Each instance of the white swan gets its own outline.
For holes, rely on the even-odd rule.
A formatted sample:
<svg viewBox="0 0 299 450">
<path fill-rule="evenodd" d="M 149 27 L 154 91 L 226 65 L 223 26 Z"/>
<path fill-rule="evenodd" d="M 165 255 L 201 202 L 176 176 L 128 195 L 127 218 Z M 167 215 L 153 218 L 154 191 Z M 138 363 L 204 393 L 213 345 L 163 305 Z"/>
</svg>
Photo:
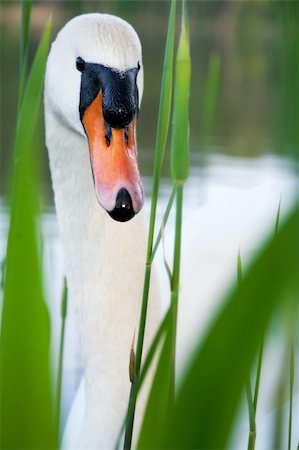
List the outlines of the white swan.
<svg viewBox="0 0 299 450">
<path fill-rule="evenodd" d="M 126 150 L 133 135 L 132 124 L 127 136 L 98 124 L 95 131 L 102 130 L 102 134 L 97 135 L 89 120 L 84 123 L 84 114 L 93 103 L 89 112 L 100 120 L 102 103 L 99 95 L 99 80 L 90 75 L 89 79 L 96 87 L 82 82 L 85 64 L 96 64 L 99 70 L 109 67 L 114 70 L 101 72 L 104 78 L 109 72 L 112 87 L 114 76 L 118 76 L 120 85 L 125 78 L 125 72 L 131 69 L 130 76 L 136 74 L 136 84 L 127 84 L 128 89 L 135 89 L 132 109 L 128 108 L 134 123 L 137 106 L 141 100 L 143 84 L 141 49 L 137 35 L 127 23 L 110 15 L 91 14 L 75 18 L 63 28 L 52 47 L 48 62 L 45 90 L 46 138 L 48 147 L 58 220 L 71 301 L 76 305 L 85 359 L 85 404 L 82 427 L 76 429 L 73 420 L 70 428 L 71 438 L 68 449 L 80 448 L 85 449 L 112 448 L 127 404 L 129 390 L 128 361 L 133 334 L 138 322 L 144 268 L 146 232 L 141 213 L 128 223 L 116 223 L 99 205 L 96 198 L 114 216 L 124 213 L 123 220 L 140 209 L 143 195 L 134 153 Z M 183 367 L 188 355 L 185 349 L 194 345 L 194 329 L 197 336 L 205 329 L 222 293 L 236 275 L 236 257 L 239 246 L 247 262 L 265 234 L 273 227 L 279 198 L 283 192 L 283 207 L 287 208 L 295 191 L 293 182 L 287 182 L 288 173 L 274 171 L 267 180 L 263 171 L 254 183 L 251 178 L 255 168 L 249 174 L 251 180 L 234 190 L 216 175 L 207 190 L 205 204 L 186 221 L 183 236 L 181 290 L 178 331 L 178 359 Z M 160 303 L 157 287 L 153 284 L 147 328 L 149 337 L 159 321 Z M 109 148 L 114 155 L 116 140 L 122 151 L 121 166 L 113 166 L 95 153 L 94 142 L 99 143 L 98 153 Z M 112 96 L 104 79 L 104 100 L 111 97 L 110 110 L 115 104 L 126 126 L 128 120 L 116 95 Z M 122 199 L 118 198 L 121 211 L 114 211 L 119 191 L 125 188 L 132 200 L 122 191 Z M 110 187 L 98 168 L 103 164 L 109 173 Z M 126 152 L 132 156 L 131 164 L 124 160 Z M 118 120 L 107 112 L 103 115 L 111 121 Z M 73 411 L 79 411 L 82 405 L 78 400 Z M 229 174 L 224 178 L 228 180 L 231 175 L 232 161 Z M 83 123 L 89 136 L 89 147 Z M 114 167 L 128 167 L 117 171 Z"/>
<path fill-rule="evenodd" d="M 71 301 L 75 303 L 85 362 L 85 408 L 82 426 L 77 441 L 71 444 L 83 449 L 112 448 L 127 406 L 130 385 L 128 371 L 130 347 L 139 319 L 145 259 L 146 230 L 141 213 L 124 224 L 111 219 L 110 215 L 121 221 L 129 219 L 142 208 L 143 191 L 139 176 L 135 146 L 135 125 L 143 89 L 143 76 L 141 46 L 137 35 L 131 26 L 119 18 L 104 14 L 87 14 L 75 18 L 66 24 L 52 45 L 47 64 L 44 99 L 45 103 L 46 142 L 48 150 L 53 187 L 65 268 Z M 149 304 L 149 312 L 146 332 L 148 340 L 159 322 L 160 302 L 157 288 L 153 282 Z"/>
</svg>

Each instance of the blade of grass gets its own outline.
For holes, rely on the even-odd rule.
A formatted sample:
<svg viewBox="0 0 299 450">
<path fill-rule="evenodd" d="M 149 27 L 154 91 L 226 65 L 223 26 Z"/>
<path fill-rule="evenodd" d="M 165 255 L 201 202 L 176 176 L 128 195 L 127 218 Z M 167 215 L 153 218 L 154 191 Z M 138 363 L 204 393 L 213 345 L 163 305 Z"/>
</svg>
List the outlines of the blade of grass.
<svg viewBox="0 0 299 450">
<path fill-rule="evenodd" d="M 294 338 L 291 339 L 290 350 L 290 376 L 289 397 L 290 398 L 289 405 L 289 413 L 288 434 L 288 450 L 291 450 L 292 434 L 292 430 L 293 408 L 293 400 L 294 378 L 295 355 L 294 346 Z"/>
<path fill-rule="evenodd" d="M 170 310 L 169 308 L 159 327 L 151 344 L 141 369 L 139 377 L 136 381 L 135 388 L 132 393 L 128 407 L 127 413 L 123 423 L 120 429 L 116 443 L 114 448 L 117 450 L 120 448 L 122 434 L 125 429 L 126 423 L 132 421 L 132 415 L 134 414 L 136 398 L 142 386 L 148 371 L 150 367 L 159 345 L 168 325 L 170 318 Z"/>
<path fill-rule="evenodd" d="M 18 104 L 18 112 L 20 111 L 24 93 L 26 81 L 27 66 L 29 37 L 30 23 L 31 14 L 32 2 L 31 0 L 24 0 L 22 3 L 22 23 L 20 41 L 20 51 L 19 74 L 19 81 Z"/>
<path fill-rule="evenodd" d="M 160 228 L 154 245 L 153 248 L 151 256 L 151 262 L 152 262 L 154 258 L 159 245 L 162 237 L 163 231 L 164 230 L 169 217 L 170 212 L 175 198 L 176 190 L 176 186 L 174 185 L 165 210 Z"/>
<path fill-rule="evenodd" d="M 36 226 L 37 198 L 38 190 L 35 185 L 33 158 L 31 147 L 41 96 L 50 36 L 51 24 L 48 22 L 43 33 L 26 85 L 19 117 L 14 150 L 15 160 L 10 225 L 8 236 L 4 293 L 0 343 L 1 372 L 0 385 L 1 400 L 0 404 L 1 412 L 1 448 L 55 448 L 56 444 L 49 359 L 49 318 L 42 291 L 42 274 L 40 264 Z"/>
<path fill-rule="evenodd" d="M 248 375 L 246 379 L 246 395 L 248 411 L 249 421 L 249 427 L 248 446 L 248 450 L 252 450 L 255 448 L 256 432 L 255 412 L 254 407 L 251 388 L 250 376 Z M 238 288 L 240 288 L 242 283 L 242 263 L 240 249 L 238 253 L 237 268 Z"/>
<path fill-rule="evenodd" d="M 1 281 L 0 283 L 2 291 L 4 288 L 5 272 L 6 260 L 5 256 L 1 262 Z"/>
<path fill-rule="evenodd" d="M 176 65 L 174 99 L 172 138 L 171 151 L 171 175 L 174 183 L 180 185 L 184 183 L 188 177 L 190 153 L 189 150 L 189 102 L 190 88 L 191 66 L 190 52 L 189 33 L 188 19 L 185 10 L 185 3 L 183 0 L 182 5 L 182 22 L 177 54 Z"/>
<path fill-rule="evenodd" d="M 183 185 L 188 176 L 189 166 L 189 100 L 191 65 L 190 57 L 188 20 L 185 8 L 185 1 L 182 5 L 182 23 L 176 62 L 173 119 L 171 154 L 171 170 L 173 182 L 176 187 L 176 213 L 175 234 L 173 268 L 171 282 L 171 319 L 167 329 L 164 343 L 150 393 L 137 448 L 163 448 L 161 440 L 169 412 L 173 409 L 175 386 L 175 359 L 177 316 L 179 288 L 181 234 L 183 191 Z"/>
<path fill-rule="evenodd" d="M 65 325 L 67 313 L 67 307 L 68 295 L 66 277 L 64 280 L 61 301 L 61 323 L 60 342 L 59 346 L 58 367 L 57 375 L 56 398 L 56 412 L 55 416 L 56 422 L 56 433 L 59 440 L 60 437 L 60 422 L 61 400 L 62 379 L 63 369 L 64 342 L 65 334 Z"/>
<path fill-rule="evenodd" d="M 136 355 L 136 376 L 138 381 L 140 371 L 142 358 L 145 328 L 147 311 L 152 262 L 151 257 L 154 235 L 157 202 L 158 196 L 160 175 L 162 163 L 164 156 L 168 132 L 169 122 L 171 107 L 172 82 L 173 64 L 173 55 L 175 31 L 175 23 L 176 1 L 172 0 L 171 4 L 163 68 L 158 119 L 157 133 L 155 149 L 155 157 L 153 178 L 152 195 L 149 230 L 143 292 L 138 332 Z M 134 421 L 134 412 L 131 418 L 132 423 L 127 422 L 125 437 L 125 442 L 131 444 Z M 137 395 L 133 405 L 132 400 L 134 388 L 131 392 L 129 401 L 132 405 L 133 410 L 135 410 Z"/>
<path fill-rule="evenodd" d="M 262 365 L 264 349 L 264 336 L 262 336 L 258 357 L 257 368 L 255 381 L 254 396 L 254 412 L 256 416 L 258 397 L 259 393 L 260 381 Z M 276 216 L 274 232 L 274 237 L 276 237 L 278 233 L 279 229 L 279 225 L 281 206 L 281 198 L 280 198 Z"/>
<path fill-rule="evenodd" d="M 289 342 L 284 342 L 284 351 L 283 360 L 281 365 L 279 379 L 276 390 L 275 396 L 276 400 L 275 405 L 275 412 L 273 424 L 273 448 L 278 449 L 285 447 L 283 440 L 284 432 L 285 412 L 285 408 L 284 408 L 287 389 L 287 385 L 289 380 L 289 369 L 288 365 L 289 361 Z"/>
<path fill-rule="evenodd" d="M 271 237 L 265 244 L 243 278 L 242 287 L 234 289 L 225 302 L 223 307 L 209 328 L 205 337 L 199 344 L 181 386 L 175 407 L 165 431 L 165 438 L 162 444 L 162 448 L 226 448 L 244 386 L 244 381 L 254 361 L 261 337 L 266 331 L 273 313 L 277 306 L 283 302 L 290 293 L 296 295 L 299 272 L 298 257 L 299 245 L 298 238 L 299 216 L 299 203 L 297 203 L 281 227 L 276 238 Z M 267 301 L 265 301 L 264 292 L 267 292 Z M 254 334 L 252 330 L 252 323 L 254 323 Z"/>
<path fill-rule="evenodd" d="M 253 401 L 251 389 L 250 379 L 248 379 L 246 383 L 246 395 L 248 408 L 249 416 L 249 427 L 248 446 L 248 450 L 252 450 L 255 448 L 256 434 L 256 428 L 254 411 L 253 406 Z"/>
<path fill-rule="evenodd" d="M 149 283 L 151 268 L 151 256 L 153 243 L 157 203 L 160 177 L 162 161 L 163 161 L 168 131 L 171 106 L 172 81 L 173 63 L 173 55 L 175 31 L 175 21 L 176 1 L 172 0 L 171 5 L 165 52 L 161 88 L 156 142 L 152 192 L 152 197 L 147 253 L 147 257 L 144 287 L 137 345 L 136 358 L 136 367 L 137 377 L 140 370 L 144 336 L 144 331 L 146 319 L 148 295 Z"/>
<path fill-rule="evenodd" d="M 255 380 L 254 399 L 254 408 L 256 414 L 258 398 L 259 393 L 260 381 L 262 365 L 263 360 L 264 344 L 264 335 L 261 340 L 261 343 L 259 349 L 257 367 L 256 376 Z"/>
</svg>

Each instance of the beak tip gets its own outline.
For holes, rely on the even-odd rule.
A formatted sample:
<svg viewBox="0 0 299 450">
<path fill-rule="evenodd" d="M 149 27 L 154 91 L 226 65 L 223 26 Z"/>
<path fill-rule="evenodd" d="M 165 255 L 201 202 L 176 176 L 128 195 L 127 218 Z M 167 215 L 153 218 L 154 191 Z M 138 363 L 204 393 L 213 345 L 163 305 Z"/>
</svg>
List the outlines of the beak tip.
<svg viewBox="0 0 299 450">
<path fill-rule="evenodd" d="M 126 188 L 121 188 L 118 192 L 116 199 L 115 206 L 113 210 L 109 211 L 107 211 L 110 216 L 115 220 L 117 221 L 124 222 L 128 221 L 134 217 L 135 216 L 135 212 L 133 206 L 131 195 L 129 193 Z"/>
</svg>

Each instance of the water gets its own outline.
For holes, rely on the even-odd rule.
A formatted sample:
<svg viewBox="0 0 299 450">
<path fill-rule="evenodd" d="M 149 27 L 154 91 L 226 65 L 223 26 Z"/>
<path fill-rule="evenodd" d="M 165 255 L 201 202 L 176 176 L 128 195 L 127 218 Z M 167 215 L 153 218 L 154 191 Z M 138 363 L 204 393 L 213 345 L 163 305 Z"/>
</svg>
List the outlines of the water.
<svg viewBox="0 0 299 450">
<path fill-rule="evenodd" d="M 184 199 L 181 288 L 185 297 L 190 299 L 187 305 L 181 305 L 178 329 L 178 366 L 183 367 L 186 361 L 186 348 L 192 349 L 197 339 L 204 331 L 226 290 L 235 279 L 237 251 L 240 247 L 244 266 L 252 258 L 263 238 L 274 226 L 278 205 L 281 198 L 282 218 L 293 203 L 298 183 L 289 160 L 269 155 L 253 159 L 245 159 L 215 155 L 210 157 L 206 166 L 201 166 L 195 161 L 185 188 Z M 51 342 L 53 357 L 53 375 L 57 369 L 57 357 L 60 327 L 60 302 L 63 280 L 63 266 L 55 213 L 51 207 L 42 217 L 44 240 L 43 253 L 46 283 L 45 288 L 49 305 L 52 324 L 52 333 Z M 70 300 L 68 314 L 65 345 L 62 405 L 62 426 L 64 426 L 68 412 L 82 373 L 82 366 L 79 340 L 77 335 L 75 315 Z M 273 421 L 273 392 L 281 360 L 277 356 L 281 350 L 281 343 L 275 342 L 275 352 L 271 351 L 266 356 L 265 367 L 270 367 L 271 380 L 266 369 L 263 374 L 259 415 L 263 424 L 258 434 L 257 448 L 268 448 L 267 437 Z M 163 299 L 166 307 L 169 291 L 166 273 L 164 268 L 162 248 L 157 253 L 157 265 Z M 8 218 L 2 201 L 0 205 L 0 260 L 4 258 Z M 158 206 L 158 224 L 160 223 L 171 189 L 170 181 L 162 178 L 161 187 L 161 196 Z M 165 257 L 170 263 L 172 255 L 171 247 L 174 217 L 171 215 L 165 231 Z M 145 212 L 149 216 L 149 195 L 152 181 L 145 177 L 144 182 L 146 195 Z M 247 436 L 247 419 L 244 420 L 245 425 L 241 425 L 242 434 Z M 298 396 L 299 389 L 298 382 L 294 389 Z M 298 440 L 298 429 L 292 438 Z M 299 417 L 294 416 L 294 423 L 298 423 Z M 298 415 L 298 408 L 294 407 L 294 412 Z M 237 437 L 235 442 L 239 442 L 243 439 Z"/>
</svg>

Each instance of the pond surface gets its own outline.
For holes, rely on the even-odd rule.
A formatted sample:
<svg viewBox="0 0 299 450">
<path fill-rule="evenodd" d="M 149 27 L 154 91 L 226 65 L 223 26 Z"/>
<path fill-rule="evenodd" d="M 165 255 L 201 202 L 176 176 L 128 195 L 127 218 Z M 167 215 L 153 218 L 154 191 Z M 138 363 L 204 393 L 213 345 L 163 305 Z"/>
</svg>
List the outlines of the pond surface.
<svg viewBox="0 0 299 450">
<path fill-rule="evenodd" d="M 281 203 L 282 219 L 294 201 L 298 184 L 290 160 L 269 155 L 253 159 L 237 158 L 215 155 L 209 158 L 205 166 L 200 165 L 195 161 L 185 188 L 184 199 L 181 290 L 184 298 L 190 299 L 187 305 L 181 305 L 179 313 L 178 338 L 178 364 L 180 372 L 186 360 L 186 347 L 190 352 L 197 338 L 202 334 L 222 299 L 225 292 L 236 278 L 236 264 L 238 249 L 240 249 L 244 266 L 249 262 L 269 230 L 274 230 L 275 219 L 280 199 Z M 53 373 L 55 374 L 60 330 L 60 301 L 63 279 L 63 265 L 55 212 L 50 208 L 42 216 L 44 243 L 43 253 L 46 284 L 45 288 L 51 316 L 52 326 Z M 68 313 L 66 333 L 63 384 L 62 415 L 63 426 L 82 373 L 82 366 L 79 341 L 76 329 L 76 321 L 70 298 Z M 282 348 L 280 341 L 276 340 L 266 358 L 262 382 L 259 418 L 262 424 L 257 441 L 257 449 L 270 448 L 266 438 L 273 423 L 273 393 L 281 362 Z M 162 250 L 158 250 L 156 266 L 161 286 L 162 297 L 167 305 L 169 291 Z M 0 205 L 0 260 L 4 258 L 8 218 L 2 201 Z M 157 223 L 161 223 L 163 212 L 171 190 L 170 181 L 162 178 Z M 165 230 L 165 256 L 170 263 L 174 219 L 171 215 Z M 144 182 L 146 194 L 145 213 L 149 217 L 151 180 L 145 177 Z M 298 391 L 298 381 L 295 389 L 297 405 L 295 409 L 294 423 L 299 423 Z M 242 431 L 247 437 L 247 422 L 245 417 Z M 292 437 L 298 441 L 298 429 Z M 236 442 L 241 442 L 243 438 L 236 437 Z"/>
</svg>

